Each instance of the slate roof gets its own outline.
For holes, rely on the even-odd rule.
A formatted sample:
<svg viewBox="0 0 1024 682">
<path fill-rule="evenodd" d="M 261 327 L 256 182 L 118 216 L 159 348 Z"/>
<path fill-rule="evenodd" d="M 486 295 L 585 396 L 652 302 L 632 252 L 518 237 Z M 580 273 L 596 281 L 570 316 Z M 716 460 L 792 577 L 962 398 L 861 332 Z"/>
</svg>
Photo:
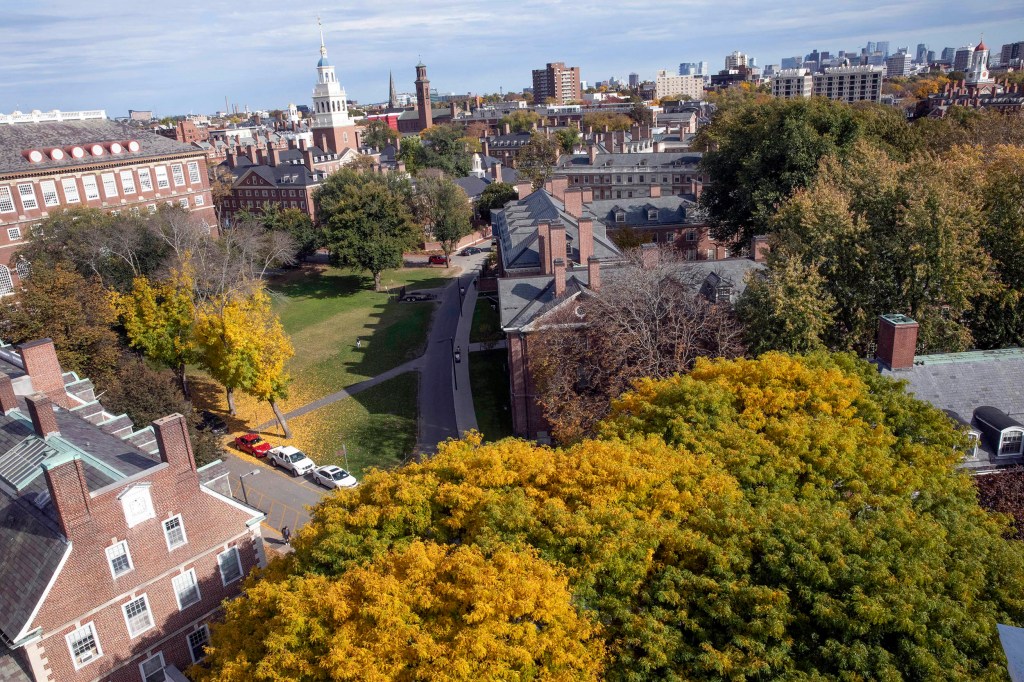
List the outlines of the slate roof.
<svg viewBox="0 0 1024 682">
<path fill-rule="evenodd" d="M 30 671 L 27 665 L 23 664 L 21 658 L 13 652 L 0 640 L 0 682 L 33 682 Z"/>
<path fill-rule="evenodd" d="M 538 238 L 538 223 L 544 221 L 553 222 L 558 221 L 565 225 L 567 243 L 570 247 L 570 257 L 575 262 L 579 262 L 578 240 L 579 236 L 577 219 L 564 211 L 564 203 L 541 188 L 522 199 L 509 202 L 504 208 L 492 212 L 495 237 L 501 241 L 501 255 L 506 270 L 539 268 L 540 262 Z M 601 260 L 616 260 L 621 258 L 622 254 L 609 237 L 603 223 L 595 222 L 593 226 L 594 240 L 594 255 Z"/>
<path fill-rule="evenodd" d="M 928 402 L 947 413 L 952 419 L 981 431 L 974 417 L 975 410 L 984 406 L 994 407 L 1018 421 L 1024 422 L 1024 349 L 1012 348 L 997 350 L 916 356 L 912 367 L 893 371 L 882 366 L 879 371 L 890 377 L 907 381 L 906 390 L 917 398 Z M 995 457 L 999 445 L 983 435 L 980 441 L 976 459 L 966 459 L 962 466 L 972 469 L 985 469 L 1022 461 L 1022 457 Z"/>
<path fill-rule="evenodd" d="M 578 170 L 582 166 L 598 169 L 609 167 L 614 168 L 658 169 L 675 168 L 696 170 L 702 158 L 702 154 L 698 152 L 629 152 L 625 153 L 600 153 L 595 160 L 595 164 L 591 167 L 589 154 L 574 154 L 561 156 L 556 167 L 560 169 L 573 168 Z"/>
<path fill-rule="evenodd" d="M 201 152 L 194 147 L 160 135 L 108 120 L 75 121 L 5 124 L 0 125 L 0 174 L 74 168 L 101 162 L 120 161 L 133 161 L 159 156 L 183 154 L 197 155 Z M 45 152 L 41 163 L 31 163 L 22 152 L 29 150 L 42 150 L 54 147 L 65 147 L 117 141 L 122 142 L 132 140 L 139 141 L 140 151 L 132 153 L 125 149 L 123 153 L 113 157 L 108 151 L 101 158 L 88 155 L 80 159 L 73 159 L 70 154 L 65 154 L 64 160 L 54 161 Z"/>
<path fill-rule="evenodd" d="M 584 206 L 585 212 L 594 219 L 602 221 L 609 228 L 627 226 L 639 228 L 686 224 L 703 224 L 704 218 L 697 210 L 697 203 L 685 197 L 673 196 L 594 200 Z M 649 220 L 649 212 L 652 208 L 658 211 L 656 220 Z M 624 222 L 616 222 L 616 215 L 621 210 L 624 214 Z"/>
<path fill-rule="evenodd" d="M 472 200 L 480 196 L 489 183 L 482 179 L 474 176 L 467 176 L 454 179 L 454 183 L 463 189 L 467 196 Z"/>
</svg>

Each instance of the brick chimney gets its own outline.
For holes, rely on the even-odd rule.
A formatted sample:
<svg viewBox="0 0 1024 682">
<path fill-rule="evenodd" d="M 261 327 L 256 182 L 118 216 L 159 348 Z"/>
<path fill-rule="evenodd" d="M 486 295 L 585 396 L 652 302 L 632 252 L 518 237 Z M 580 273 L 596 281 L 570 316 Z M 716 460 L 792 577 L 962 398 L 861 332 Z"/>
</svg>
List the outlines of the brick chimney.
<svg viewBox="0 0 1024 682">
<path fill-rule="evenodd" d="M 543 274 L 551 274 L 551 238 L 550 223 L 543 221 L 538 224 L 538 249 L 541 272 Z"/>
<path fill-rule="evenodd" d="M 227 150 L 226 153 L 226 160 L 228 167 L 234 169 L 237 163 L 237 153 L 233 150 Z"/>
<path fill-rule="evenodd" d="M 592 188 L 587 187 L 583 189 L 583 201 L 584 205 L 591 203 L 594 199 L 594 193 Z"/>
<path fill-rule="evenodd" d="M 643 269 L 652 269 L 658 265 L 660 261 L 660 252 L 657 244 L 653 243 L 644 243 L 641 248 L 641 265 Z"/>
<path fill-rule="evenodd" d="M 311 173 L 314 172 L 314 157 L 312 149 L 306 147 L 302 152 L 305 166 Z"/>
<path fill-rule="evenodd" d="M 523 199 L 530 195 L 533 191 L 533 187 L 532 183 L 528 182 L 521 182 L 516 184 L 516 187 L 519 199 Z"/>
<path fill-rule="evenodd" d="M 503 126 L 503 135 L 507 135 L 511 134 L 510 124 L 506 122 Z"/>
<path fill-rule="evenodd" d="M 74 530 L 90 521 L 90 511 L 89 506 L 90 496 L 82 462 L 77 456 L 60 455 L 43 462 L 44 472 L 51 499 L 64 535 L 70 539 Z"/>
<path fill-rule="evenodd" d="M 6 374 L 0 372 L 0 409 L 5 415 L 8 414 L 13 410 L 19 407 L 11 378 Z"/>
<path fill-rule="evenodd" d="M 502 182 L 502 164 L 496 161 L 491 167 L 491 171 L 492 179 L 496 182 Z"/>
<path fill-rule="evenodd" d="M 32 422 L 34 431 L 37 436 L 44 439 L 53 434 L 59 435 L 59 431 L 53 405 L 48 396 L 42 393 L 36 393 L 26 397 L 27 408 Z"/>
<path fill-rule="evenodd" d="M 566 189 L 568 188 L 568 178 L 563 176 L 564 177 L 554 177 L 549 181 L 551 188 L 549 191 L 552 195 L 560 200 L 564 201 Z"/>
<path fill-rule="evenodd" d="M 248 158 L 253 164 L 258 164 L 258 156 L 257 151 L 255 146 L 250 144 L 246 146 L 246 150 L 245 154 Z"/>
<path fill-rule="evenodd" d="M 567 255 L 566 248 L 566 232 L 564 224 L 557 222 L 550 225 L 550 251 L 552 260 L 563 259 L 563 266 Z"/>
<path fill-rule="evenodd" d="M 298 147 L 300 151 L 306 151 L 308 148 L 308 142 L 305 137 L 298 138 Z"/>
<path fill-rule="evenodd" d="M 583 203 L 583 193 L 581 188 L 575 187 L 566 189 L 564 196 L 564 206 L 565 212 L 574 217 L 579 219 L 582 215 Z"/>
<path fill-rule="evenodd" d="M 655 184 L 650 186 L 650 198 L 658 198 L 662 196 L 662 189 L 660 185 Z"/>
<path fill-rule="evenodd" d="M 891 370 L 907 369 L 913 366 L 919 326 L 917 322 L 910 317 L 900 314 L 889 314 L 880 316 L 878 330 L 876 358 Z"/>
<path fill-rule="evenodd" d="M 556 298 L 564 295 L 566 286 L 566 273 L 565 258 L 555 258 L 553 263 L 554 281 L 554 292 Z"/>
<path fill-rule="evenodd" d="M 578 221 L 578 231 L 579 237 L 578 241 L 579 261 L 581 265 L 588 264 L 594 253 L 593 220 L 589 218 L 580 218 Z"/>
<path fill-rule="evenodd" d="M 589 288 L 593 291 L 600 291 L 601 285 L 601 275 L 600 260 L 594 256 L 590 256 L 587 262 Z"/>
<path fill-rule="evenodd" d="M 268 147 L 268 155 L 267 162 L 270 166 L 275 167 L 279 166 L 281 162 L 280 155 L 280 150 L 275 147 Z"/>
<path fill-rule="evenodd" d="M 187 423 L 184 417 L 180 414 L 175 413 L 156 420 L 152 423 L 160 455 L 162 461 L 167 463 L 173 470 L 181 472 L 185 471 L 195 473 L 196 467 L 193 452 L 189 436 Z"/>
<path fill-rule="evenodd" d="M 750 251 L 752 259 L 756 262 L 763 262 L 765 261 L 770 250 L 769 240 L 767 235 L 757 235 L 752 237 Z"/>
<path fill-rule="evenodd" d="M 31 378 L 33 389 L 38 392 L 45 393 L 52 401 L 62 404 L 67 400 L 64 386 L 63 373 L 52 341 L 49 337 L 25 343 L 17 347 L 22 358 L 25 371 Z"/>
<path fill-rule="evenodd" d="M 487 137 L 482 137 L 481 142 L 482 152 L 484 156 L 490 156 L 490 149 L 489 142 Z"/>
</svg>

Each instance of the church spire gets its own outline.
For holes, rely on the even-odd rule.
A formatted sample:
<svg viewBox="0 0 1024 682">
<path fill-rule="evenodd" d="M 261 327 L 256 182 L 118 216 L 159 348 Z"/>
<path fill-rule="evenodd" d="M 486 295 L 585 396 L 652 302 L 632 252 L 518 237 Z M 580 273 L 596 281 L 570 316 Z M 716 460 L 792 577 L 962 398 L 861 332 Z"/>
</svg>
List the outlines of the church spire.
<svg viewBox="0 0 1024 682">
<path fill-rule="evenodd" d="M 393 109 L 397 107 L 397 94 L 393 78 L 393 74 L 389 70 L 389 108 Z"/>
<path fill-rule="evenodd" d="M 321 43 L 320 48 L 320 53 L 322 58 L 326 58 L 327 54 L 324 38 L 321 20 L 319 16 L 317 16 L 317 21 L 320 34 Z"/>
</svg>

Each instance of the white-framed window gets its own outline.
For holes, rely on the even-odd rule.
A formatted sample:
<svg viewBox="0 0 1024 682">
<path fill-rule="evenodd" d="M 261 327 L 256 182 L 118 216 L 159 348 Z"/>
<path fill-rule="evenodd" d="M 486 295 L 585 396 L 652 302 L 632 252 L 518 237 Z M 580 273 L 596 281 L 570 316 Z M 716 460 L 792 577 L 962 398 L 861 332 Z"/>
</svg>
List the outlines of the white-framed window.
<svg viewBox="0 0 1024 682">
<path fill-rule="evenodd" d="M 200 626 L 197 630 L 187 635 L 187 640 L 193 663 L 197 663 L 204 659 L 206 655 L 205 648 L 208 643 L 210 637 L 208 628 L 205 624 Z"/>
<path fill-rule="evenodd" d="M 21 235 L 20 228 L 17 227 L 7 228 L 7 236 L 10 241 L 18 241 L 21 239 Z"/>
<path fill-rule="evenodd" d="M 625 213 L 622 211 L 617 211 L 615 215 L 615 222 L 618 223 L 624 223 L 625 221 Z"/>
<path fill-rule="evenodd" d="M 239 554 L 237 548 L 233 547 L 217 556 L 218 562 L 223 585 L 226 585 L 239 579 L 242 575 L 242 569 Z"/>
<path fill-rule="evenodd" d="M 154 622 L 151 613 L 147 595 L 143 595 L 124 604 L 122 608 L 129 634 L 133 638 L 154 626 Z"/>
<path fill-rule="evenodd" d="M 172 579 L 172 583 L 179 609 L 183 610 L 188 607 L 199 602 L 201 598 L 200 590 L 197 582 L 195 570 L 191 569 L 177 576 Z"/>
<path fill-rule="evenodd" d="M 76 671 L 77 670 L 98 659 L 103 655 L 94 624 L 90 622 L 83 625 L 74 631 L 65 636 Z"/>
<path fill-rule="evenodd" d="M 33 185 L 31 184 L 18 184 L 19 195 L 24 210 L 38 209 L 38 204 Z"/>
<path fill-rule="evenodd" d="M 82 181 L 86 200 L 98 200 L 100 197 L 99 190 L 97 184 L 96 177 L 91 175 L 82 176 Z"/>
<path fill-rule="evenodd" d="M 167 170 L 166 166 L 159 166 L 155 168 L 156 181 L 157 181 L 157 189 L 166 189 L 170 187 L 169 183 Z"/>
<path fill-rule="evenodd" d="M 1017 455 L 1022 453 L 1022 441 L 1024 441 L 1024 432 L 1017 430 L 1010 430 L 1002 433 L 1000 442 L 999 453 L 1000 456 L 1007 455 Z"/>
<path fill-rule="evenodd" d="M 15 291 L 10 271 L 6 266 L 0 265 L 0 296 L 5 295 L 13 294 Z"/>
<path fill-rule="evenodd" d="M 145 485 L 138 485 L 123 493 L 120 497 L 128 526 L 133 527 L 146 520 L 153 518 L 155 515 L 149 491 L 149 487 Z"/>
<path fill-rule="evenodd" d="M 56 183 L 52 180 L 45 180 L 40 182 L 40 188 L 45 206 L 50 207 L 59 205 L 59 197 L 56 188 Z"/>
<path fill-rule="evenodd" d="M 716 258 L 716 251 L 714 248 L 710 248 L 706 250 L 706 258 L 710 260 L 712 260 Z"/>
<path fill-rule="evenodd" d="M 31 264 L 23 258 L 19 258 L 16 265 L 16 270 L 20 280 L 25 281 L 31 276 Z"/>
<path fill-rule="evenodd" d="M 187 197 L 184 197 L 179 199 L 179 205 L 183 208 L 188 208 L 189 206 L 189 202 Z"/>
<path fill-rule="evenodd" d="M 112 576 L 116 578 L 133 570 L 133 564 L 128 546 L 127 541 L 121 541 L 106 548 L 106 556 L 109 563 Z"/>
<path fill-rule="evenodd" d="M 658 220 L 658 209 L 649 209 L 647 217 L 649 221 L 654 221 Z"/>
<path fill-rule="evenodd" d="M 198 162 L 188 162 L 188 171 L 189 183 L 194 184 L 201 184 L 201 179 L 199 167 Z"/>
<path fill-rule="evenodd" d="M 697 232 L 693 230 L 686 231 L 686 240 L 692 242 L 697 240 Z"/>
<path fill-rule="evenodd" d="M 175 187 L 185 185 L 185 180 L 182 165 L 180 164 L 175 164 L 171 166 L 172 175 Z"/>
<path fill-rule="evenodd" d="M 148 168 L 139 168 L 137 171 L 139 179 L 139 186 L 143 192 L 149 192 L 153 191 L 153 186 L 150 172 Z"/>
<path fill-rule="evenodd" d="M 76 178 L 62 178 L 62 186 L 66 203 L 80 203 L 80 198 Z"/>
<path fill-rule="evenodd" d="M 165 665 L 162 652 L 157 652 L 156 654 L 142 662 L 139 667 L 143 682 L 165 682 L 166 678 L 164 671 Z"/>
<path fill-rule="evenodd" d="M 205 204 L 205 197 L 201 194 L 196 194 L 193 198 L 194 204 L 197 206 L 201 206 Z"/>
<path fill-rule="evenodd" d="M 121 170 L 120 175 L 121 183 L 125 194 L 136 194 L 136 188 L 133 171 L 129 170 Z"/>
<path fill-rule="evenodd" d="M 105 198 L 115 198 L 119 195 L 115 175 L 112 173 L 104 173 L 101 175 L 101 179 L 103 186 Z"/>
<path fill-rule="evenodd" d="M 11 190 L 9 186 L 0 186 L 0 213 L 10 213 L 15 211 Z"/>
<path fill-rule="evenodd" d="M 178 515 L 163 521 L 163 528 L 168 549 L 172 550 L 187 543 L 187 538 L 183 524 L 182 516 Z"/>
<path fill-rule="evenodd" d="M 147 210 L 149 214 L 154 214 L 157 212 L 157 208 L 155 204 L 150 204 L 147 206 Z"/>
</svg>

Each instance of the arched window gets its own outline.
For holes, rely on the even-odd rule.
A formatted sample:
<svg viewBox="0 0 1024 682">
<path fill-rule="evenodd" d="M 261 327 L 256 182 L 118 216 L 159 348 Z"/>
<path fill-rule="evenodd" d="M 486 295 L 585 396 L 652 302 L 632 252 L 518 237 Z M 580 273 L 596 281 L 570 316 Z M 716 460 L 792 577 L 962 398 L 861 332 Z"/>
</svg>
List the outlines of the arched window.
<svg viewBox="0 0 1024 682">
<path fill-rule="evenodd" d="M 0 295 L 9 295 L 14 293 L 15 291 L 12 278 L 9 269 L 5 266 L 0 265 Z"/>
<path fill-rule="evenodd" d="M 16 268 L 18 276 L 21 281 L 27 280 L 31 275 L 31 264 L 23 258 L 21 258 L 17 261 Z"/>
</svg>

